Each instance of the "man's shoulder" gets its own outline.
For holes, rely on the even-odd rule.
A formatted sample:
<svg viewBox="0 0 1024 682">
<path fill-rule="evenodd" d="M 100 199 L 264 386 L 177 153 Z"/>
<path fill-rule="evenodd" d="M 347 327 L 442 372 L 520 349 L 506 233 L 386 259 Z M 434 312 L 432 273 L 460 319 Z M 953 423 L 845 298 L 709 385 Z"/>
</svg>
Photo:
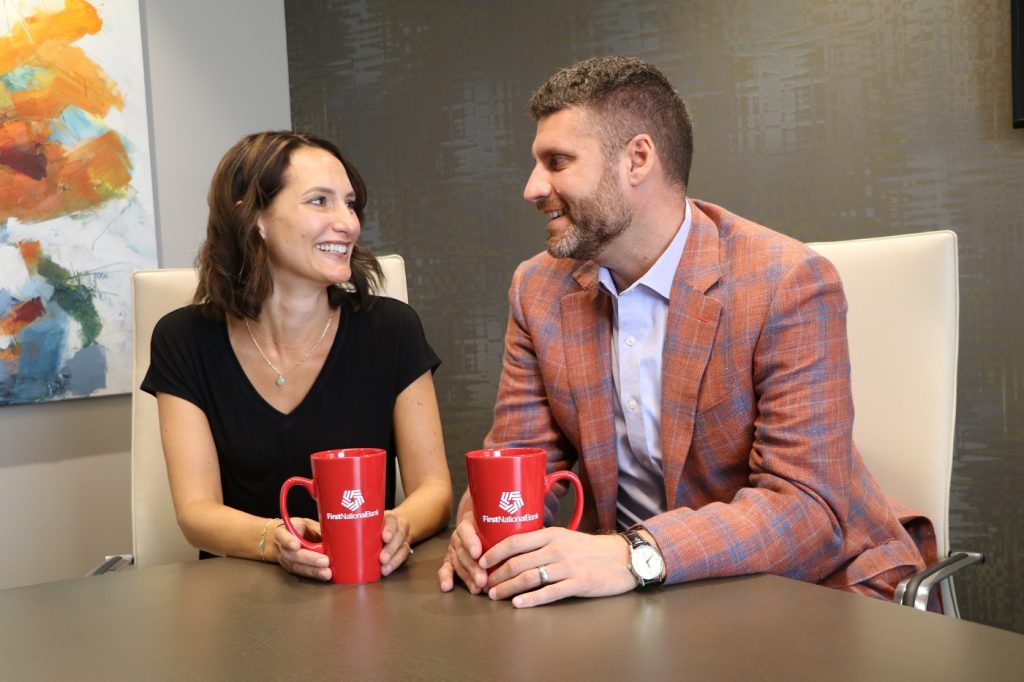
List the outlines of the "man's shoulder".
<svg viewBox="0 0 1024 682">
<path fill-rule="evenodd" d="M 809 257 L 817 257 L 816 253 L 803 243 L 794 238 L 734 213 L 716 204 L 699 200 L 692 200 L 700 218 L 705 219 L 712 224 L 717 232 L 721 247 L 720 263 L 760 268 L 770 264 L 779 265 L 801 261 Z"/>
</svg>

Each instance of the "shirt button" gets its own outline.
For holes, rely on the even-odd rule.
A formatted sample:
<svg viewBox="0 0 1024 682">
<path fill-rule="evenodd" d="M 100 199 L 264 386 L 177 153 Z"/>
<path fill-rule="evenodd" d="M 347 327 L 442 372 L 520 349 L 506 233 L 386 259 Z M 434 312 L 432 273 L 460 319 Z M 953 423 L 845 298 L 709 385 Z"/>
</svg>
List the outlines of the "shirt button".
<svg viewBox="0 0 1024 682">
<path fill-rule="evenodd" d="M 630 399 L 627 404 L 628 408 L 631 410 L 635 410 L 638 404 L 636 400 L 634 399 Z"/>
<path fill-rule="evenodd" d="M 625 341 L 627 345 L 628 346 L 632 346 L 634 345 L 636 340 L 633 336 L 628 336 Z"/>
</svg>

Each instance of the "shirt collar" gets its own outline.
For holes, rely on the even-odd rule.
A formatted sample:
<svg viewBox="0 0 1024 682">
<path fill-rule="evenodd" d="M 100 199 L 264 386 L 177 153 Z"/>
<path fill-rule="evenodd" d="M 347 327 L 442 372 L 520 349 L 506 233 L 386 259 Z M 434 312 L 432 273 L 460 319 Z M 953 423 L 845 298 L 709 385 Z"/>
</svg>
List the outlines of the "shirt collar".
<svg viewBox="0 0 1024 682">
<path fill-rule="evenodd" d="M 685 203 L 685 211 L 683 221 L 669 245 L 646 273 L 629 287 L 621 293 L 617 292 L 610 270 L 603 266 L 599 268 L 598 276 L 601 287 L 614 298 L 626 293 L 641 285 L 661 295 L 666 301 L 670 299 L 672 283 L 684 250 L 685 243 L 692 223 L 692 214 L 688 199 Z"/>
</svg>

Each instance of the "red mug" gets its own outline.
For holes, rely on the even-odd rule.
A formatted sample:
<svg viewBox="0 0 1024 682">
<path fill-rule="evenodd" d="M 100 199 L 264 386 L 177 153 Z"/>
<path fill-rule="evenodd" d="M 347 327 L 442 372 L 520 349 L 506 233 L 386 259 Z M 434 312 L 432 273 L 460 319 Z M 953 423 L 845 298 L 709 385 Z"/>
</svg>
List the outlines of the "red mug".
<svg viewBox="0 0 1024 682">
<path fill-rule="evenodd" d="M 573 515 L 567 527 L 571 530 L 576 530 L 581 519 L 583 508 L 583 491 L 579 478 L 572 471 L 559 471 L 545 475 L 547 459 L 545 450 L 538 448 L 477 449 L 466 454 L 467 471 L 477 529 L 484 551 L 511 535 L 543 528 L 545 495 L 557 481 L 568 480 L 576 490 L 576 503 Z"/>
<path fill-rule="evenodd" d="M 285 526 L 299 541 L 304 548 L 326 554 L 329 559 L 332 575 L 330 582 L 340 584 L 361 584 L 378 580 L 381 575 L 380 554 L 382 547 L 383 516 L 385 509 L 385 488 L 386 450 L 371 448 L 351 448 L 318 452 L 311 455 L 313 478 L 292 477 L 285 481 L 280 492 L 280 510 Z M 295 485 L 303 486 L 317 502 L 322 542 L 311 542 L 296 532 L 287 509 L 287 493 Z"/>
</svg>

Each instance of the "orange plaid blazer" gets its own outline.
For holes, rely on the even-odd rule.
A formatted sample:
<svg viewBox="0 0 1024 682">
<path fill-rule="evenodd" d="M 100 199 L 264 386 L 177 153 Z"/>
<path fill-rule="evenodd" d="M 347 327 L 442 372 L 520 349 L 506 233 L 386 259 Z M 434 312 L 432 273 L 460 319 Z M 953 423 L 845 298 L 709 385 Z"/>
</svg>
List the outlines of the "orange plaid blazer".
<svg viewBox="0 0 1024 682">
<path fill-rule="evenodd" d="M 908 512 L 902 520 L 865 467 L 852 441 L 853 411 L 845 321 L 846 303 L 839 277 L 831 263 L 798 242 L 705 202 L 691 200 L 692 226 L 673 284 L 663 356 L 661 440 L 667 511 L 644 522 L 665 555 L 669 583 L 736 574 L 772 573 L 889 598 L 900 578 L 924 566 L 922 554 L 900 522 L 922 521 Z M 487 447 L 536 446 L 547 449 L 550 469 L 571 468 L 578 460 L 585 493 L 585 528 L 615 529 L 617 480 L 610 345 L 611 306 L 598 286 L 598 266 L 591 262 L 557 260 L 543 253 L 520 265 L 512 279 L 502 378 Z"/>
</svg>

